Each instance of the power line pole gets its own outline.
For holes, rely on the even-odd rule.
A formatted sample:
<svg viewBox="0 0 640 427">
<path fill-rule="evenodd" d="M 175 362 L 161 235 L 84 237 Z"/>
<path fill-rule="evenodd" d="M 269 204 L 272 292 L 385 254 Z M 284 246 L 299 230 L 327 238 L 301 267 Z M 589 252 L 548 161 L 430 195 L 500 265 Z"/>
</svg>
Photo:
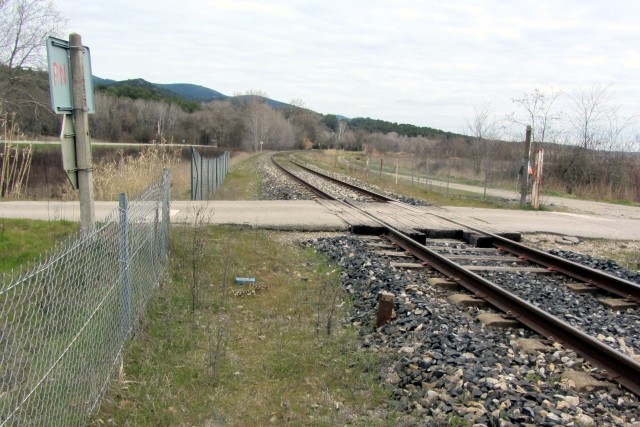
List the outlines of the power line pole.
<svg viewBox="0 0 640 427">
<path fill-rule="evenodd" d="M 78 175 L 78 185 L 80 201 L 81 228 L 83 232 L 94 229 L 95 219 L 92 168 L 92 158 L 88 120 L 88 114 L 83 57 L 84 51 L 80 34 L 72 33 L 69 37 L 70 61 L 73 101 L 73 119 L 75 131 L 76 152 Z"/>
</svg>

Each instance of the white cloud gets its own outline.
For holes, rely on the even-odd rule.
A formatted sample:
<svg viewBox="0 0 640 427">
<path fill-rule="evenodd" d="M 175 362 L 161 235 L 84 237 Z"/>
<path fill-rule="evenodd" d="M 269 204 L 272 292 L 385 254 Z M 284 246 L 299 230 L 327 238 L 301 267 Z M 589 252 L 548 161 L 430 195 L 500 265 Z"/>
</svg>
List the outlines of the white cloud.
<svg viewBox="0 0 640 427">
<path fill-rule="evenodd" d="M 267 92 L 271 97 L 284 101 L 301 97 L 308 107 L 323 113 L 365 116 L 459 131 L 464 120 L 472 111 L 472 103 L 491 102 L 500 114 L 512 108 L 510 100 L 536 88 L 554 87 L 567 90 L 599 84 L 611 84 L 629 111 L 639 111 L 640 87 L 637 77 L 640 67 L 640 28 L 636 24 L 640 3 L 628 0 L 605 2 L 601 0 L 579 3 L 570 0 L 466 1 L 373 0 L 369 1 L 218 0 L 77 2 L 70 0 L 57 0 L 58 7 L 69 20 L 69 30 L 80 33 L 91 48 L 94 73 L 102 77 L 116 79 L 140 77 L 153 82 L 192 82 L 229 94 L 256 88 Z"/>
</svg>

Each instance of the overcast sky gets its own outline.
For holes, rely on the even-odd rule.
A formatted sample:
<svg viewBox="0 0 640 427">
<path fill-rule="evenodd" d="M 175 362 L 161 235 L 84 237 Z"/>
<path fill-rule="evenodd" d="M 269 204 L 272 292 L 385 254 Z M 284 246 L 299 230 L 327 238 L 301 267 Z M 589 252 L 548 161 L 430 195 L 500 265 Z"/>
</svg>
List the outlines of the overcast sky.
<svg viewBox="0 0 640 427">
<path fill-rule="evenodd" d="M 170 1 L 123 0 L 95 1 L 55 0 L 68 22 L 68 31 L 81 34 L 84 44 L 91 48 L 93 73 L 100 77 L 118 80 L 140 78 L 157 83 L 190 83 L 202 85 L 228 95 L 257 89 L 280 101 L 303 100 L 305 106 L 323 114 L 369 117 L 461 132 L 474 107 L 489 102 L 497 117 L 516 109 L 511 100 L 536 89 L 547 90 L 551 87 L 568 92 L 597 85 L 609 85 L 625 114 L 640 113 L 640 0 L 536 0 L 532 1 L 508 0 L 422 0 L 351 0 L 245 0 L 190 0 Z"/>
</svg>

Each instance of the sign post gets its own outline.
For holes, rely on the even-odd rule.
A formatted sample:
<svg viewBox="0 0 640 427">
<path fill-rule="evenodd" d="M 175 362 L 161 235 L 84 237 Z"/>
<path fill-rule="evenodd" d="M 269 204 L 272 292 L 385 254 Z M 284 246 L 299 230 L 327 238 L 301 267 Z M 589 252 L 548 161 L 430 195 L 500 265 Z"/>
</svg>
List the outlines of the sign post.
<svg viewBox="0 0 640 427">
<path fill-rule="evenodd" d="M 75 132 L 71 115 L 65 114 L 63 117 L 61 135 L 60 134 L 62 153 L 63 167 L 73 188 L 78 190 L 78 172 L 75 143 Z"/>
<path fill-rule="evenodd" d="M 531 136 L 532 130 L 531 126 L 527 125 L 526 129 L 526 133 L 524 151 L 523 160 L 521 168 L 522 173 L 521 177 L 520 206 L 524 206 L 526 202 L 528 191 L 529 168 L 530 158 Z"/>
<path fill-rule="evenodd" d="M 61 141 L 64 168 L 73 186 L 79 190 L 80 204 L 81 227 L 84 232 L 89 231 L 94 228 L 95 219 L 92 170 L 92 161 L 88 120 L 88 114 L 95 111 L 89 49 L 82 46 L 80 34 L 72 33 L 69 37 L 69 42 L 51 37 L 47 38 L 47 49 L 52 108 L 56 114 L 64 114 Z"/>
</svg>

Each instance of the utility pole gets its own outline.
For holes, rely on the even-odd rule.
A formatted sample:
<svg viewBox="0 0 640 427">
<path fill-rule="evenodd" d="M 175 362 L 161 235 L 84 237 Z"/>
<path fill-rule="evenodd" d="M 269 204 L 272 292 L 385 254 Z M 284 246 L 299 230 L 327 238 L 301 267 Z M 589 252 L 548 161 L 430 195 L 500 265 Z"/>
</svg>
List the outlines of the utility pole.
<svg viewBox="0 0 640 427">
<path fill-rule="evenodd" d="M 94 228 L 95 220 L 92 169 L 92 158 L 88 120 L 87 101 L 84 74 L 83 51 L 81 36 L 73 32 L 69 37 L 70 60 L 73 100 L 73 120 L 75 131 L 76 154 L 78 173 L 78 183 L 80 203 L 81 228 L 84 233 Z"/>
<path fill-rule="evenodd" d="M 530 151 L 531 143 L 531 135 L 532 129 L 530 125 L 527 125 L 526 130 L 526 134 L 524 152 L 522 167 L 521 185 L 520 206 L 524 206 L 526 202 L 526 199 L 528 191 L 529 164 Z"/>
</svg>

